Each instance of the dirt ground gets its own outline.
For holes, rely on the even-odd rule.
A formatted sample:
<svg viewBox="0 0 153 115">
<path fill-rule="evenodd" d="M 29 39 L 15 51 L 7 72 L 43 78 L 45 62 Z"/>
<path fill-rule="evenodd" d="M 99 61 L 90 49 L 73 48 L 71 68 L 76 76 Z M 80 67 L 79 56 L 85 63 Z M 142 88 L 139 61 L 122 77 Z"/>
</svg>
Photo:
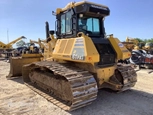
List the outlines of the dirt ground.
<svg viewBox="0 0 153 115">
<path fill-rule="evenodd" d="M 5 61 L 0 61 L 0 115 L 153 115 L 153 73 L 149 74 L 146 72 L 149 70 L 142 70 L 137 72 L 138 76 L 138 81 L 135 87 L 125 92 L 119 93 L 103 90 L 99 90 L 98 97 L 96 101 L 95 101 L 90 105 L 80 109 L 71 112 L 67 112 L 61 109 L 49 102 L 47 100 L 40 96 L 23 84 L 22 78 L 18 78 L 13 80 L 8 80 L 6 79 L 6 75 L 8 75 L 9 69 L 9 63 L 3 62 Z"/>
</svg>

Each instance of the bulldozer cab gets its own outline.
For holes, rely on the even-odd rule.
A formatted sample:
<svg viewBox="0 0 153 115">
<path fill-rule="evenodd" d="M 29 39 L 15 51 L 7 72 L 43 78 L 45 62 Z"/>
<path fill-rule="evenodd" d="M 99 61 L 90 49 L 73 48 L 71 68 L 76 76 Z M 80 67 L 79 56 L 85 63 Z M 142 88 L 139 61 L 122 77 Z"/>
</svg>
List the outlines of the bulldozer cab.
<svg viewBox="0 0 153 115">
<path fill-rule="evenodd" d="M 104 38 L 105 33 L 104 29 L 103 22 L 104 17 L 109 15 L 110 11 L 108 7 L 101 5 L 100 5 L 85 1 L 81 1 L 83 2 L 75 3 L 69 3 L 65 8 L 61 9 L 57 9 L 56 13 L 57 25 L 56 32 L 57 30 L 57 38 L 72 38 L 77 37 L 77 33 L 80 32 L 82 32 L 87 35 L 91 37 L 102 37 Z"/>
</svg>

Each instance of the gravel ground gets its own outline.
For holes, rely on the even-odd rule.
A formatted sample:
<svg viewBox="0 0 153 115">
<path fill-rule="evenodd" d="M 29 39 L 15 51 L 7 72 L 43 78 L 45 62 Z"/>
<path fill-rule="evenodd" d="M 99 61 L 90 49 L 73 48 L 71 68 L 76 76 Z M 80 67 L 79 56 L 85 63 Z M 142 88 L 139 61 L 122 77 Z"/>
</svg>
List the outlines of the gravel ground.
<svg viewBox="0 0 153 115">
<path fill-rule="evenodd" d="M 23 83 L 22 79 L 20 78 L 9 80 L 6 79 L 6 75 L 8 75 L 9 69 L 9 63 L 3 62 L 5 61 L 0 61 L 0 115 L 72 115 L 124 115 L 153 115 L 153 73 L 149 74 L 146 72 L 149 70 L 142 70 L 137 72 L 138 74 L 138 81 L 135 87 L 125 92 L 119 93 L 103 90 L 99 90 L 98 97 L 96 101 L 95 101 L 90 105 L 80 109 L 71 112 L 67 112 L 61 109 L 49 102 L 45 99 L 31 90 L 26 86 Z"/>
</svg>

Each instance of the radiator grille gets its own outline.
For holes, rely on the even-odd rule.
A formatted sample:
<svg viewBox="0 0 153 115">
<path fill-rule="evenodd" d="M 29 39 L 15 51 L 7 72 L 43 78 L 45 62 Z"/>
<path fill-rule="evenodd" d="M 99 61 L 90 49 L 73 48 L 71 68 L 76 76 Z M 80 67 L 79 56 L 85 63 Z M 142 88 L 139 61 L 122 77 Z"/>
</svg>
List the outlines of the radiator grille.
<svg viewBox="0 0 153 115">
<path fill-rule="evenodd" d="M 58 49 L 58 53 L 63 53 L 65 47 L 67 43 L 67 40 L 62 40 L 60 46 L 59 51 Z"/>
</svg>

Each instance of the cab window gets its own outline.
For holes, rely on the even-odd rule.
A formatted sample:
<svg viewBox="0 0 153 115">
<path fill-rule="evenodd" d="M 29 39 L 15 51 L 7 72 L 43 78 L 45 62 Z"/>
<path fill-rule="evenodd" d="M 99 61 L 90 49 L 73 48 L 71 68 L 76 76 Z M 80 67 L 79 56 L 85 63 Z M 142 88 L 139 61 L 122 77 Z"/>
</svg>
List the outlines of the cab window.
<svg viewBox="0 0 153 115">
<path fill-rule="evenodd" d="M 85 34 L 88 33 L 90 35 L 100 35 L 100 23 L 98 18 L 84 17 L 85 18 L 80 18 L 79 21 L 78 25 L 79 23 L 78 27 L 79 25 L 79 30 L 80 32 L 84 32 Z"/>
<path fill-rule="evenodd" d="M 72 27 L 71 16 L 71 12 L 68 12 L 62 15 L 61 16 L 61 34 L 67 34 L 71 33 Z"/>
</svg>

